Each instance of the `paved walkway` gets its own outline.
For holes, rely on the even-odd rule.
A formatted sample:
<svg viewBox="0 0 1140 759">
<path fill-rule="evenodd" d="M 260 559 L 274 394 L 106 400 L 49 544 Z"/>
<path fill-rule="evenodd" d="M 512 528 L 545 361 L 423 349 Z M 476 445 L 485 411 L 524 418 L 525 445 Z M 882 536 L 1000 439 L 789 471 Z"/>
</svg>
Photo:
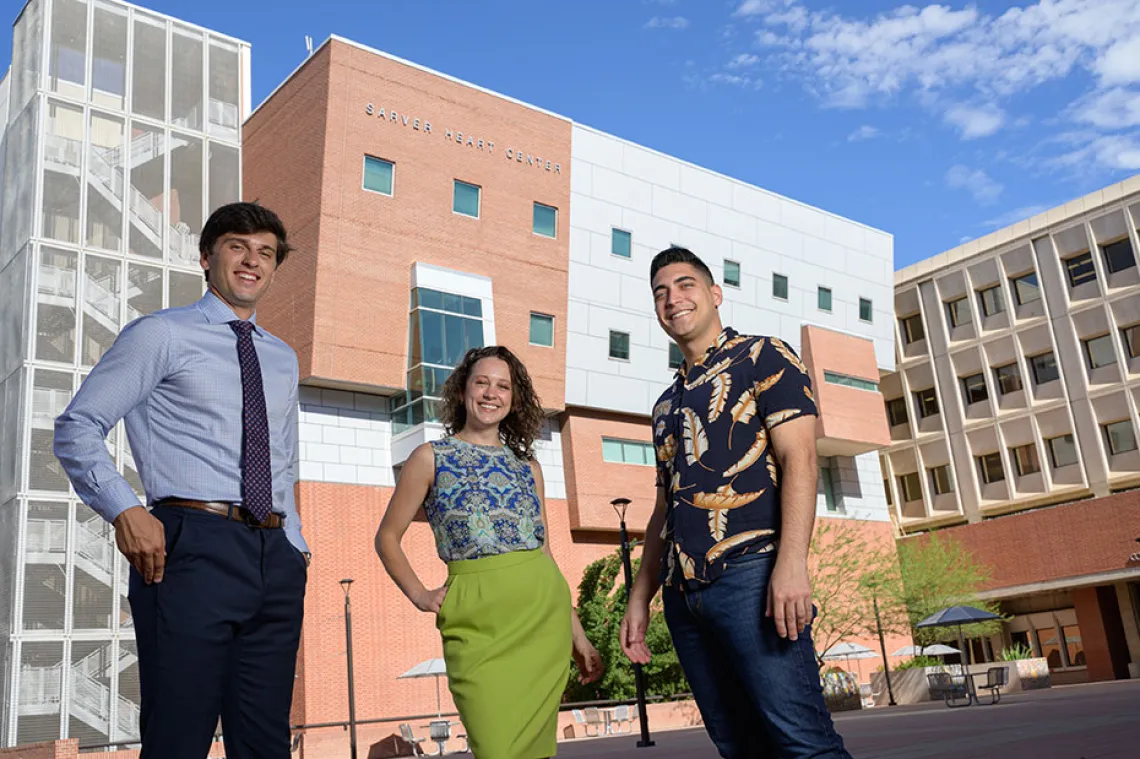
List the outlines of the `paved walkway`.
<svg viewBox="0 0 1140 759">
<path fill-rule="evenodd" d="M 854 759 L 1111 759 L 1138 759 L 1140 755 L 1140 680 L 1058 687 L 1003 697 L 999 705 L 948 709 L 940 703 L 875 709 L 836 714 L 835 721 Z M 719 756 L 703 730 L 682 730 L 654 734 L 655 748 L 636 749 L 637 735 L 581 740 L 560 744 L 559 759 L 635 757 L 639 759 L 715 759 Z"/>
</svg>

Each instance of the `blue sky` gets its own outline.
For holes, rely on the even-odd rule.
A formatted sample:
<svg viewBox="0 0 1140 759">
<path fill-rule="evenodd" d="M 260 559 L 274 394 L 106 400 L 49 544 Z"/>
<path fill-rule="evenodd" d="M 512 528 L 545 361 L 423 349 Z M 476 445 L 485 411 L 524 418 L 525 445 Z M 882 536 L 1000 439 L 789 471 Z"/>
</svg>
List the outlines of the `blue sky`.
<svg viewBox="0 0 1140 759">
<path fill-rule="evenodd" d="M 870 0 L 580 0 L 558 4 L 503 0 L 493 3 L 445 0 L 333 0 L 320 4 L 293 0 L 195 1 L 149 0 L 142 5 L 248 40 L 253 48 L 253 100 L 256 105 L 305 58 L 304 35 L 318 43 L 335 33 L 568 116 L 572 119 L 895 234 L 896 265 L 901 267 L 1040 211 L 1140 172 L 1140 0 L 1046 0 L 1018 5 L 994 2 L 917 6 Z M 0 60 L 11 60 L 7 35 Z"/>
</svg>

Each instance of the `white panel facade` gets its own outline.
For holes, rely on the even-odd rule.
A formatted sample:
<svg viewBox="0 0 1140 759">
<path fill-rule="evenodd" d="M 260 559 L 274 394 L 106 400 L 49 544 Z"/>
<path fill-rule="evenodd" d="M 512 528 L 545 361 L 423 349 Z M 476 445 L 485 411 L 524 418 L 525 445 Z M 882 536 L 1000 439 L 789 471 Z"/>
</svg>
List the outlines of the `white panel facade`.
<svg viewBox="0 0 1140 759">
<path fill-rule="evenodd" d="M 740 263 L 740 287 L 724 285 L 723 322 L 745 333 L 776 334 L 798 349 L 801 326 L 811 324 L 873 340 L 880 369 L 894 368 L 893 291 L 893 243 L 889 235 L 575 123 L 572 134 L 567 404 L 642 415 L 673 377 L 668 365 L 668 339 L 656 322 L 648 279 L 652 256 L 673 244 L 689 247 L 708 264 L 718 282 L 723 281 L 725 259 Z M 609 359 L 609 331 L 629 333 L 630 360 Z M 611 252 L 614 228 L 632 234 L 631 256 L 627 258 Z M 773 298 L 773 274 L 788 277 L 788 299 Z M 818 287 L 831 288 L 832 312 L 818 309 Z M 859 299 L 872 301 L 873 321 L 860 320 Z"/>
</svg>

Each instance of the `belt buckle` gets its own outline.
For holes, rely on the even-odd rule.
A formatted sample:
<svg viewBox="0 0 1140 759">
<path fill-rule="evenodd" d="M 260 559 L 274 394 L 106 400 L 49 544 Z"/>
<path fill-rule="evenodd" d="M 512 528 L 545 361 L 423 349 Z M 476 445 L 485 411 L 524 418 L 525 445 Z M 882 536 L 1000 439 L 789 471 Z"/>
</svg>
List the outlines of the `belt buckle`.
<svg viewBox="0 0 1140 759">
<path fill-rule="evenodd" d="M 231 506 L 238 510 L 237 514 L 242 522 L 247 526 L 254 527 L 260 527 L 261 523 L 256 518 L 250 510 L 244 507 L 240 503 L 236 503 Z"/>
</svg>

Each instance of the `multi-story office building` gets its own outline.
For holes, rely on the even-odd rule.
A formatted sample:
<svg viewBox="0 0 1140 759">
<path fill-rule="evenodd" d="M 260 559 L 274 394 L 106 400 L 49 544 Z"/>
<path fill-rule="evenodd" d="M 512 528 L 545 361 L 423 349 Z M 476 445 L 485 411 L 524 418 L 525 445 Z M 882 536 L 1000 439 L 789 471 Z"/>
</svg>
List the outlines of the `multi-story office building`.
<svg viewBox="0 0 1140 759">
<path fill-rule="evenodd" d="M 345 718 L 345 683 L 342 578 L 352 578 L 357 707 L 360 716 L 391 716 L 435 710 L 433 683 L 396 680 L 398 674 L 441 651 L 432 620 L 407 602 L 383 572 L 371 541 L 404 460 L 416 445 L 442 434 L 433 412 L 440 385 L 468 347 L 501 342 L 517 352 L 530 368 L 549 417 L 538 455 L 545 472 L 550 544 L 573 587 L 589 562 L 613 551 L 618 522 L 609 501 L 630 497 L 629 525 L 643 529 L 654 502 L 654 461 L 648 417 L 656 397 L 669 383 L 680 358 L 656 323 L 648 277 L 651 256 L 672 243 L 687 245 L 707 261 L 724 289 L 723 321 L 744 332 L 780 335 L 801 352 L 814 377 L 820 408 L 820 517 L 851 518 L 888 546 L 893 537 L 875 451 L 890 440 L 877 380 L 895 367 L 891 308 L 892 240 L 889 235 L 642 147 L 560 116 L 335 37 L 321 46 L 252 114 L 243 131 L 244 192 L 281 212 L 299 249 L 281 268 L 258 318 L 298 349 L 302 382 L 298 501 L 313 559 L 299 673 L 295 720 L 308 723 Z M 415 523 L 404 542 L 414 564 L 429 585 L 445 579 L 427 524 Z"/>
<path fill-rule="evenodd" d="M 993 570 L 987 593 L 1013 615 L 1004 640 L 1027 645 L 1049 660 L 1057 681 L 1140 676 L 1140 567 L 1135 540 L 1140 540 L 1140 452 L 1136 443 L 1140 394 L 1140 271 L 1137 267 L 1140 177 L 1134 177 L 895 273 L 897 371 L 881 379 L 893 441 L 881 456 L 885 486 L 904 534 L 967 524 L 947 530 Z M 993 656 L 993 642 L 976 642 L 976 655 Z"/>
<path fill-rule="evenodd" d="M 90 745 L 138 736 L 138 678 L 124 559 L 116 551 L 111 527 L 76 498 L 52 453 L 53 421 L 124 324 L 144 313 L 196 301 L 205 287 L 198 261 L 198 234 L 209 210 L 240 195 L 240 127 L 249 110 L 248 46 L 242 42 L 111 0 L 30 0 L 15 22 L 12 66 L 0 85 L 0 127 L 3 131 L 2 208 L 0 222 L 0 554 L 0 746 L 71 735 Z M 106 444 L 126 477 L 142 493 L 122 426 L 112 431 Z"/>
</svg>

